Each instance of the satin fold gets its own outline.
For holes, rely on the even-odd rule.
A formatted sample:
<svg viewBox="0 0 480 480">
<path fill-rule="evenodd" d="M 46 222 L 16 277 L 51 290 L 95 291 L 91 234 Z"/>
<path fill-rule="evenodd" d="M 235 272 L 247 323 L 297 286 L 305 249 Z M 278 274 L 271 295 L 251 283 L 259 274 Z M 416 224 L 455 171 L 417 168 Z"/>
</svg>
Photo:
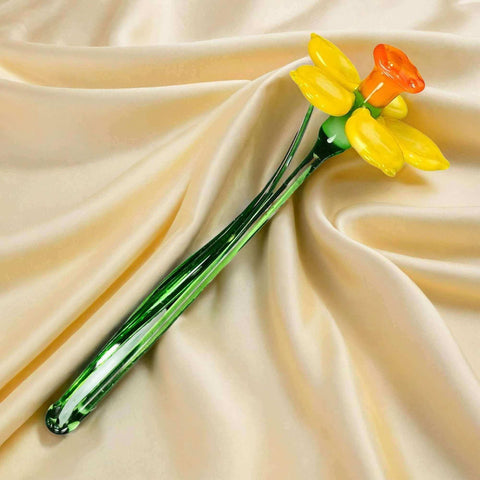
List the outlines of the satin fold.
<svg viewBox="0 0 480 480">
<path fill-rule="evenodd" d="M 104 478 L 131 479 L 427 479 L 480 479 L 480 325 L 480 135 L 480 41 L 478 37 L 480 7 L 477 3 L 436 0 L 354 4 L 345 0 L 333 3 L 254 0 L 250 2 L 120 1 L 93 2 L 14 0 L 0 4 L 0 423 L 0 478 L 15 480 Z M 98 346 L 164 274 L 227 225 L 263 186 L 286 150 L 308 107 L 288 72 L 305 63 L 310 30 L 335 42 L 354 62 L 363 78 L 372 69 L 372 48 L 381 41 L 404 49 L 423 73 L 428 88 L 419 96 L 407 98 L 410 123 L 436 141 L 451 164 L 449 171 L 423 172 L 407 167 L 391 180 L 349 151 L 326 162 L 206 290 L 79 429 L 66 439 L 52 436 L 43 425 L 43 415 Z M 326 115 L 315 111 L 299 155 L 308 151 Z"/>
</svg>

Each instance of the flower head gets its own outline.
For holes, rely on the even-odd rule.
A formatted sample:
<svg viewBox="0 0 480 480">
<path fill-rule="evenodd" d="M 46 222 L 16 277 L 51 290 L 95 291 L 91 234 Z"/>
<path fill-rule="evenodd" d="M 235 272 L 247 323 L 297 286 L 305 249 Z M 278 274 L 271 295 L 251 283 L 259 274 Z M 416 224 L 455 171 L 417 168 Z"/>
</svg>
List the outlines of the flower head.
<svg viewBox="0 0 480 480">
<path fill-rule="evenodd" d="M 375 65 L 371 73 L 362 81 L 351 61 L 333 43 L 313 33 L 308 48 L 313 65 L 305 65 L 292 72 L 291 76 L 309 102 L 331 116 L 322 125 L 323 132 L 328 136 L 330 141 L 343 148 L 353 147 L 365 161 L 380 169 L 388 176 L 394 176 L 403 167 L 406 162 L 421 170 L 442 170 L 449 167 L 449 163 L 434 142 L 421 132 L 401 121 L 407 114 L 408 108 L 400 93 L 419 93 L 424 89 L 425 83 L 418 71 L 404 52 L 394 47 L 383 44 L 377 45 L 374 50 Z"/>
</svg>

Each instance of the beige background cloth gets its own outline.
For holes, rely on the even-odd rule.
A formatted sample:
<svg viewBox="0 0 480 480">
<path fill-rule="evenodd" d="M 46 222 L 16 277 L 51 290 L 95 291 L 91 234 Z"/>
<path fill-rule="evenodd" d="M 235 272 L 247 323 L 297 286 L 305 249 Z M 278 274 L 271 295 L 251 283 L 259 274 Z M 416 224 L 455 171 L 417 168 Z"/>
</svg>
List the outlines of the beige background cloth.
<svg viewBox="0 0 480 480">
<path fill-rule="evenodd" d="M 9 0 L 0 3 L 0 401 L 0 479 L 325 479 L 480 479 L 480 421 L 480 3 L 473 0 L 336 1 L 290 0 L 83 0 Z M 365 163 L 352 151 L 325 164 L 204 293 L 74 434 L 64 438 L 52 436 L 42 424 L 46 407 L 59 396 L 99 343 L 165 272 L 227 224 L 262 186 L 285 150 L 308 105 L 287 73 L 306 60 L 306 44 L 312 30 L 334 41 L 352 58 L 363 77 L 371 70 L 373 45 L 384 41 L 404 49 L 420 69 L 429 87 L 421 95 L 409 98 L 409 122 L 436 140 L 453 165 L 448 172 L 423 173 L 407 166 L 393 181 Z M 307 149 L 325 115 L 317 112 L 305 143 Z"/>
</svg>

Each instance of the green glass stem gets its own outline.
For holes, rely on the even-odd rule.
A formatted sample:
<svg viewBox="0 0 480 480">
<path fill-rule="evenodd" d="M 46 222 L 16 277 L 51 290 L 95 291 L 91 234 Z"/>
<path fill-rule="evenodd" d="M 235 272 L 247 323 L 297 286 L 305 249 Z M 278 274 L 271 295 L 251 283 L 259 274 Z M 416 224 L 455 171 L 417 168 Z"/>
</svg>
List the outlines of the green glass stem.
<svg viewBox="0 0 480 480">
<path fill-rule="evenodd" d="M 65 434 L 74 430 L 87 415 L 90 414 L 116 383 L 173 323 L 201 292 L 234 257 L 238 252 L 278 210 L 312 172 L 326 159 L 345 150 L 329 141 L 321 129 L 318 139 L 311 151 L 284 181 L 279 185 L 299 146 L 311 116 L 313 108 L 311 105 L 287 153 L 275 172 L 262 190 L 244 210 L 223 230 L 203 247 L 170 272 L 143 301 L 127 319 L 123 325 L 101 349 L 58 401 L 51 405 L 46 414 L 46 425 L 54 434 Z"/>
</svg>

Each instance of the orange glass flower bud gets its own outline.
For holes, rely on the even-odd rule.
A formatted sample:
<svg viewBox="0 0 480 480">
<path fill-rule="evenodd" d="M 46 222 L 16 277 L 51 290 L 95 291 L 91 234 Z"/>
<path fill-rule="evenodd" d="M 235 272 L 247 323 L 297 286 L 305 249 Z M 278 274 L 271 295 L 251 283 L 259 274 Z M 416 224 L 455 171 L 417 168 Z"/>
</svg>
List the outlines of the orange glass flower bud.
<svg viewBox="0 0 480 480">
<path fill-rule="evenodd" d="M 392 46 L 384 44 L 380 44 L 375 47 L 374 52 L 375 67 L 367 78 L 364 79 L 359 88 L 360 92 L 371 105 L 381 108 L 387 105 L 402 92 L 413 93 L 419 93 L 425 88 L 425 82 L 414 65 L 413 65 L 404 52 Z"/>
</svg>

